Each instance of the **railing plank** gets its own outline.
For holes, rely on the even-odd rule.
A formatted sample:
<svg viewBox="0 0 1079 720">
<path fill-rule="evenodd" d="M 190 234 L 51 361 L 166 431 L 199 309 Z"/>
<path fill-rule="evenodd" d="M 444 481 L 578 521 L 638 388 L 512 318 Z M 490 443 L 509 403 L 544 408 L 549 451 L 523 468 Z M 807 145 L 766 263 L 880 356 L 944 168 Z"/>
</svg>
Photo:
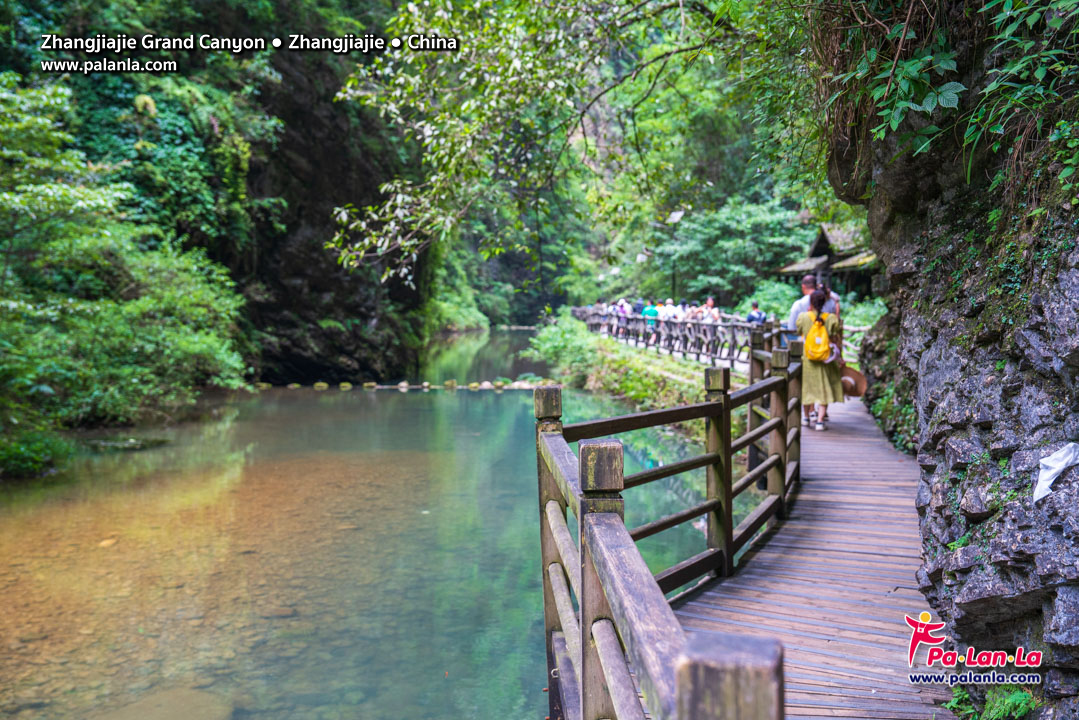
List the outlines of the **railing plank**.
<svg viewBox="0 0 1079 720">
<path fill-rule="evenodd" d="M 713 499 L 681 511 L 642 525 L 629 531 L 631 536 L 635 541 L 647 537 L 718 509 L 722 506 L 722 501 L 718 499 Z"/>
<path fill-rule="evenodd" d="M 771 469 L 777 465 L 780 459 L 778 455 L 774 454 L 767 457 L 764 461 L 751 471 L 747 473 L 734 484 L 732 490 L 732 495 L 736 496 L 746 489 L 763 476 Z"/>
<path fill-rule="evenodd" d="M 561 562 L 566 571 L 575 596 L 579 598 L 581 585 L 580 578 L 580 558 L 578 549 L 570 534 L 566 520 L 557 501 L 552 500 L 547 503 L 545 510 L 547 521 L 557 548 Z"/>
<path fill-rule="evenodd" d="M 754 415 L 764 420 L 767 420 L 771 418 L 771 414 L 768 410 L 764 408 L 759 405 L 752 405 L 751 409 Z"/>
<path fill-rule="evenodd" d="M 724 552 L 718 548 L 710 548 L 679 563 L 655 575 L 656 582 L 664 594 L 708 573 L 725 566 Z"/>
<path fill-rule="evenodd" d="M 731 450 L 732 454 L 736 453 L 747 447 L 751 444 L 762 438 L 778 426 L 782 422 L 778 418 L 774 418 L 756 428 L 752 431 L 744 434 L 731 443 Z"/>
<path fill-rule="evenodd" d="M 770 495 L 735 529 L 734 546 L 735 552 L 741 549 L 753 536 L 765 522 L 775 514 L 782 501 L 782 495 Z"/>
<path fill-rule="evenodd" d="M 539 448 L 567 505 L 577 515 L 579 511 L 581 492 L 578 474 L 578 460 L 560 433 L 540 433 Z"/>
<path fill-rule="evenodd" d="M 562 433 L 566 443 L 586 439 L 611 435 L 645 428 L 702 418 L 719 411 L 718 403 L 706 403 L 656 410 L 604 419 L 564 425 Z"/>
<path fill-rule="evenodd" d="M 552 648 L 558 673 L 557 679 L 562 702 L 562 709 L 566 720 L 580 720 L 580 688 L 573 668 L 564 634 L 555 630 L 552 634 Z"/>
<path fill-rule="evenodd" d="M 630 488 L 645 484 L 660 479 L 676 475 L 709 465 L 717 461 L 720 457 L 718 453 L 707 453 L 696 457 L 625 476 L 624 481 L 624 488 Z"/>
<path fill-rule="evenodd" d="M 786 382 L 785 378 L 779 377 L 769 377 L 732 393 L 730 395 L 732 409 L 736 408 L 769 394 L 777 387 Z M 765 414 L 766 418 L 771 416 Z"/>
<path fill-rule="evenodd" d="M 596 644 L 603 672 L 616 712 L 618 720 L 645 720 L 644 710 L 628 669 L 625 657 L 613 623 L 609 620 L 603 618 L 592 625 L 592 634 Z"/>
<path fill-rule="evenodd" d="M 643 690 L 652 716 L 659 718 L 669 718 L 673 716 L 675 693 L 674 665 L 685 643 L 685 634 L 619 516 L 612 513 L 589 513 L 585 517 L 582 541 L 588 545 L 610 606 L 612 617 Z"/>
<path fill-rule="evenodd" d="M 575 679 L 579 679 L 581 662 L 580 632 L 579 625 L 566 582 L 565 576 L 562 566 L 557 563 L 552 563 L 547 569 L 550 578 L 561 628 L 571 661 Z"/>
<path fill-rule="evenodd" d="M 763 349 L 759 350 L 754 350 L 752 353 L 753 357 L 766 363 L 770 362 L 772 357 L 770 349 Z M 765 335 L 765 339 L 769 339 L 767 335 Z"/>
</svg>

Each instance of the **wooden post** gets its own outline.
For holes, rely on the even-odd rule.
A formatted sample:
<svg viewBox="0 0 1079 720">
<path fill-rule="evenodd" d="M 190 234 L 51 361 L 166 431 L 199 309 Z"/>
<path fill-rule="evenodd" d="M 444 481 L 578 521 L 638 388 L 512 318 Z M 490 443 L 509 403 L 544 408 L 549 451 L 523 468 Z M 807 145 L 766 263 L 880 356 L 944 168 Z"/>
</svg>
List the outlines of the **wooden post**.
<svg viewBox="0 0 1079 720">
<path fill-rule="evenodd" d="M 779 495 L 780 502 L 776 517 L 783 519 L 786 515 L 784 504 L 786 469 L 786 439 L 788 422 L 787 399 L 788 386 L 786 380 L 788 375 L 789 353 L 784 349 L 776 349 L 772 351 L 771 376 L 784 378 L 785 382 L 777 387 L 771 394 L 770 403 L 770 417 L 780 419 L 780 424 L 770 434 L 770 454 L 779 454 L 779 462 L 768 471 L 767 490 L 769 495 Z"/>
<path fill-rule="evenodd" d="M 764 378 L 764 363 L 754 355 L 754 351 L 764 349 L 764 341 L 763 334 L 758 328 L 751 331 L 750 340 L 749 375 L 748 382 L 750 386 Z M 760 417 L 753 411 L 757 401 L 751 401 L 747 406 L 746 433 L 756 429 L 760 424 Z M 752 470 L 760 464 L 761 460 L 759 451 L 755 444 L 748 446 L 747 471 Z"/>
<path fill-rule="evenodd" d="M 730 368 L 707 368 L 705 373 L 706 400 L 722 403 L 716 414 L 706 418 L 706 452 L 719 454 L 720 458 L 716 463 L 707 466 L 706 483 L 706 500 L 718 499 L 722 505 L 719 509 L 708 514 L 707 537 L 707 547 L 723 550 L 723 563 L 720 567 L 720 576 L 729 576 L 733 570 L 733 554 L 731 550 L 733 543 L 732 455 L 731 450 Z"/>
<path fill-rule="evenodd" d="M 534 410 L 536 421 L 537 464 L 538 468 L 541 560 L 545 640 L 547 657 L 549 714 L 550 720 L 562 720 L 564 716 L 555 656 L 552 641 L 552 634 L 560 625 L 547 567 L 558 560 L 559 553 L 546 517 L 546 505 L 552 499 L 559 503 L 564 518 L 566 510 L 566 502 L 553 478 L 553 473 L 544 460 L 539 445 L 541 432 L 562 432 L 562 419 L 561 390 L 559 386 L 545 386 L 534 389 Z"/>
<path fill-rule="evenodd" d="M 592 628 L 597 619 L 611 619 L 611 611 L 598 575 L 589 545 L 585 540 L 585 516 L 595 512 L 614 512 L 623 518 L 623 503 L 620 493 L 624 486 L 624 459 L 622 441 L 610 439 L 580 441 L 579 447 L 579 477 L 582 495 L 579 516 L 579 537 L 581 541 L 581 595 L 578 599 L 580 618 L 581 676 L 579 680 L 581 704 L 580 713 L 581 720 L 598 720 L 617 716 L 601 663 Z"/>
<path fill-rule="evenodd" d="M 795 436 L 791 445 L 788 449 L 787 463 L 798 463 L 792 478 L 792 484 L 799 482 L 801 469 L 800 460 L 800 448 L 802 417 L 802 370 L 800 369 L 797 375 L 789 378 L 788 389 L 788 403 L 791 398 L 798 398 L 798 402 L 791 412 L 791 417 L 788 422 L 788 427 L 796 428 Z M 803 342 L 799 340 L 792 340 L 789 344 L 789 357 L 791 362 L 796 362 L 802 365 Z"/>
<path fill-rule="evenodd" d="M 709 633 L 692 634 L 676 664 L 676 720 L 784 720 L 783 653 L 781 644 L 777 640 L 747 636 Z"/>
</svg>

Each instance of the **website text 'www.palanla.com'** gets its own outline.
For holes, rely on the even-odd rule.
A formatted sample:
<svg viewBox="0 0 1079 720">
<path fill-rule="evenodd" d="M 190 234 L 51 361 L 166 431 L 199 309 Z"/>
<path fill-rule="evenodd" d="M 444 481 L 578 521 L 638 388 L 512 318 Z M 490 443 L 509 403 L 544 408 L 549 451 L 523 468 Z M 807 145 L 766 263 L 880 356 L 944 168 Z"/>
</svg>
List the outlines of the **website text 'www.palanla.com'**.
<svg viewBox="0 0 1079 720">
<path fill-rule="evenodd" d="M 960 673 L 909 673 L 909 683 L 914 684 L 945 684 L 951 686 L 959 684 L 1009 684 L 1022 685 L 1039 684 L 1043 681 L 1041 675 L 1037 673 L 1012 673 L 990 672 L 981 673 L 973 671 L 967 671 Z"/>
<path fill-rule="evenodd" d="M 87 74 L 99 72 L 175 72 L 177 68 L 177 61 L 142 61 L 131 58 L 127 58 L 119 60 L 106 59 L 88 60 L 40 60 L 41 71 L 49 73 L 76 73 Z"/>
</svg>

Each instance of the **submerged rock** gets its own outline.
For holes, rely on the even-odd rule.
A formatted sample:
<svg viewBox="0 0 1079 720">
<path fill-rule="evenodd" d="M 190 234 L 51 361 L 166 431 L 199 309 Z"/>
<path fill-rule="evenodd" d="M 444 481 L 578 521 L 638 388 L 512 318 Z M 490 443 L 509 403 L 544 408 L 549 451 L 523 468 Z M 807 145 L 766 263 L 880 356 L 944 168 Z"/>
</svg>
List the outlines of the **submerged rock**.
<svg viewBox="0 0 1079 720">
<path fill-rule="evenodd" d="M 190 688 L 174 688 L 153 693 L 131 704 L 117 710 L 108 711 L 92 716 L 92 720 L 167 720 L 229 720 L 233 714 L 233 707 L 231 703 L 212 693 Z"/>
</svg>

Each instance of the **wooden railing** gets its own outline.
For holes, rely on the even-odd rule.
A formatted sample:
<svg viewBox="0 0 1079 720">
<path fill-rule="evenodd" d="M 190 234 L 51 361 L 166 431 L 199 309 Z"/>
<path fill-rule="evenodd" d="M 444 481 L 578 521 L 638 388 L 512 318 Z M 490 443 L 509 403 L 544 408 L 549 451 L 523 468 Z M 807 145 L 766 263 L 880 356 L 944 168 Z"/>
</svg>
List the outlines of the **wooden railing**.
<svg viewBox="0 0 1079 720">
<path fill-rule="evenodd" d="M 714 365 L 718 362 L 731 361 L 748 362 L 752 356 L 754 332 L 760 332 L 764 338 L 785 336 L 788 341 L 797 337 L 797 333 L 785 329 L 779 320 L 759 324 L 747 322 L 737 316 L 721 313 L 718 320 L 661 320 L 657 318 L 646 318 L 639 314 L 619 315 L 614 312 L 593 307 L 574 307 L 571 314 L 585 323 L 590 331 L 620 339 L 637 346 L 654 348 L 658 351 L 665 350 Z M 869 327 L 852 326 L 842 328 L 843 354 L 847 363 L 857 363 L 862 339 Z M 782 344 L 777 339 L 776 348 Z"/>
<path fill-rule="evenodd" d="M 775 641 L 750 637 L 709 635 L 687 639 L 664 594 L 694 582 L 732 574 L 738 552 L 754 541 L 762 527 L 786 516 L 786 503 L 799 478 L 801 363 L 789 364 L 788 349 L 756 349 L 751 356 L 759 364 L 760 376 L 749 386 L 732 391 L 729 367 L 705 370 L 705 403 L 563 425 L 560 387 L 541 387 L 534 392 L 545 627 L 551 720 L 644 719 L 711 720 L 722 718 L 777 720 L 783 717 L 782 647 Z M 609 435 L 698 418 L 706 419 L 706 449 L 701 456 L 624 476 L 622 443 Z M 702 467 L 707 469 L 705 501 L 634 529 L 625 526 L 623 490 Z M 653 576 L 634 542 L 703 515 L 707 517 L 707 549 Z M 760 478 L 765 482 L 766 496 L 740 524 L 733 526 L 733 500 Z M 732 479 L 737 454 L 756 447 L 762 458 L 735 483 Z M 732 414 L 742 410 L 762 419 L 738 438 L 732 437 Z M 569 530 L 567 510 L 576 518 L 578 543 Z M 570 448 L 579 440 L 579 458 Z M 800 343 L 790 348 L 800 356 Z"/>
<path fill-rule="evenodd" d="M 619 315 L 602 311 L 597 308 L 573 308 L 573 315 L 584 322 L 591 331 L 606 334 L 626 341 L 632 344 L 680 353 L 687 357 L 694 357 L 697 361 L 710 360 L 713 365 L 718 361 L 745 360 L 749 353 L 751 333 L 755 330 L 772 330 L 771 322 L 766 326 L 746 322 L 738 317 L 724 314 L 716 321 L 694 320 L 660 320 L 656 318 L 645 318 L 639 314 Z"/>
</svg>

